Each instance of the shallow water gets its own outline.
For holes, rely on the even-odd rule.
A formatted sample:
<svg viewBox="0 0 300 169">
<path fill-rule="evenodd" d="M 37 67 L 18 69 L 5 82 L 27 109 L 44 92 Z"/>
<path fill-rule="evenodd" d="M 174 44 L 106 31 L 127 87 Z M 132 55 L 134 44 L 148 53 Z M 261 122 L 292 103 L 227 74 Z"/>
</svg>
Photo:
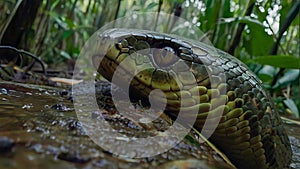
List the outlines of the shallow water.
<svg viewBox="0 0 300 169">
<path fill-rule="evenodd" d="M 175 166 L 186 166 L 191 167 L 200 165 L 204 167 L 215 166 L 219 168 L 229 168 L 219 155 L 206 144 L 197 144 L 193 139 L 194 134 L 187 138 L 182 142 L 167 152 L 153 157 L 134 159 L 122 157 L 118 157 L 103 149 L 90 139 L 78 120 L 68 93 L 65 89 L 5 82 L 0 82 L 0 168 L 15 168 L 19 169 L 36 168 L 54 168 L 58 169 L 63 168 L 125 168 L 171 168 Z M 156 133 L 155 127 L 165 128 L 167 124 L 160 122 L 155 123 L 146 130 L 137 124 L 131 122 L 130 120 L 122 118 L 112 111 L 103 112 L 107 121 L 109 121 L 113 128 L 121 133 L 125 133 L 133 137 L 142 137 Z M 300 168 L 300 127 L 296 125 L 288 125 L 289 137 L 291 141 L 293 150 L 293 159 L 292 168 Z M 113 110 L 108 97 L 100 96 L 103 104 L 108 109 Z M 100 112 L 96 112 L 90 116 L 97 118 Z M 168 144 L 167 140 L 162 139 L 160 144 Z M 105 141 L 112 141 L 116 139 L 108 137 Z M 123 141 L 126 145 L 126 140 L 119 139 L 121 145 Z"/>
</svg>

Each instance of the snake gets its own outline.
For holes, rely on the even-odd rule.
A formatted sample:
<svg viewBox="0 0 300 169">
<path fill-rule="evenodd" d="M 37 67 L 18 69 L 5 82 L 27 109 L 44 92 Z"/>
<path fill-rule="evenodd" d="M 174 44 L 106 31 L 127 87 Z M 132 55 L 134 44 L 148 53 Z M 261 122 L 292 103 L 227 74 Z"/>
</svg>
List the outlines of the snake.
<svg viewBox="0 0 300 169">
<path fill-rule="evenodd" d="M 131 97 L 147 100 L 152 91 L 158 90 L 162 93 L 153 96 L 158 103 L 166 99 L 165 113 L 174 119 L 182 112 L 184 117 L 189 117 L 191 111 L 196 111 L 194 128 L 203 132 L 209 132 L 211 127 L 205 127 L 205 124 L 217 124 L 212 134 L 208 139 L 224 153 L 237 168 L 244 169 L 258 168 L 263 169 L 274 169 L 289 168 L 292 153 L 290 143 L 282 121 L 268 93 L 259 79 L 247 66 L 236 58 L 225 52 L 205 43 L 171 34 L 168 34 L 145 30 L 113 28 L 99 34 L 97 44 L 93 44 L 96 51 L 92 59 L 99 73 L 110 82 L 114 76 L 119 76 L 124 83 L 129 83 Z"/>
</svg>

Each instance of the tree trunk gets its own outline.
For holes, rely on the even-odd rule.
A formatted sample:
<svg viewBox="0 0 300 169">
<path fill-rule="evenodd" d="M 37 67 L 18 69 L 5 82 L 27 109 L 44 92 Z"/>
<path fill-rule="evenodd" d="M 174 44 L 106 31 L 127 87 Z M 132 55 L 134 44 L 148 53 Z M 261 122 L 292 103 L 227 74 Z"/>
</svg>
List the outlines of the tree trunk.
<svg viewBox="0 0 300 169">
<path fill-rule="evenodd" d="M 0 37 L 0 45 L 12 46 L 17 48 L 22 49 L 28 50 L 25 45 L 26 45 L 26 39 L 24 42 L 24 40 L 26 33 L 28 33 L 32 26 L 36 17 L 38 10 L 42 3 L 42 0 L 24 0 L 20 3 L 22 4 L 17 3 L 16 10 L 11 19 L 9 20 L 0 36 L 2 35 L 2 37 Z M 5 63 L 12 61 L 19 65 L 22 59 L 22 58 L 19 57 L 18 53 L 15 52 L 8 49 L 1 49 L 0 52 L 0 60 Z"/>
<path fill-rule="evenodd" d="M 18 48 L 23 48 L 26 46 L 21 46 L 21 40 L 25 33 L 29 30 L 30 30 L 35 18 L 39 8 L 43 1 L 39 0 L 23 0 L 17 10 L 15 14 L 8 25 L 4 31 L 0 44 L 3 45 L 7 45 L 12 46 Z"/>
</svg>

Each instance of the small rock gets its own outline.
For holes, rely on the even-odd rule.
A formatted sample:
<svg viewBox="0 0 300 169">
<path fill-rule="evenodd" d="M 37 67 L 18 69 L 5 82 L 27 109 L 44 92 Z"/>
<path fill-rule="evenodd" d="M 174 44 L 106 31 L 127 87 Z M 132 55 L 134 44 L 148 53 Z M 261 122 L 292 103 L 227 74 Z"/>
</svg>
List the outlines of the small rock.
<svg viewBox="0 0 300 169">
<path fill-rule="evenodd" d="M 0 136 L 0 152 L 7 152 L 11 151 L 13 147 L 15 144 L 14 140 L 11 139 L 5 136 Z"/>
<path fill-rule="evenodd" d="M 59 91 L 59 94 L 62 96 L 64 96 L 68 94 L 69 93 L 68 90 L 64 90 L 66 89 Z"/>
<path fill-rule="evenodd" d="M 2 94 L 7 95 L 8 93 L 6 89 L 5 88 L 1 88 L 0 90 L 0 94 Z"/>
<path fill-rule="evenodd" d="M 79 153 L 73 152 L 63 152 L 58 155 L 58 159 L 59 159 L 71 162 L 78 163 L 85 163 L 91 160 L 87 157 L 83 157 L 78 154 Z"/>
<path fill-rule="evenodd" d="M 77 120 L 70 120 L 68 125 L 68 129 L 70 130 L 74 130 L 79 129 L 82 127 L 79 121 Z"/>
<path fill-rule="evenodd" d="M 60 111 L 68 111 L 72 110 L 72 109 L 61 103 L 57 103 L 59 104 L 56 104 L 50 107 L 53 109 Z"/>
</svg>

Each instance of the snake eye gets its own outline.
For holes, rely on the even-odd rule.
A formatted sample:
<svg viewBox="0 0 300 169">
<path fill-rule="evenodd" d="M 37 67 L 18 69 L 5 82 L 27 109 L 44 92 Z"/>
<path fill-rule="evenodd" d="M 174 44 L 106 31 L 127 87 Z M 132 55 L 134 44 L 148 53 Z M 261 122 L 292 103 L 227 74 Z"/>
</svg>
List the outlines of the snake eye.
<svg viewBox="0 0 300 169">
<path fill-rule="evenodd" d="M 155 49 L 153 52 L 153 59 L 158 67 L 167 67 L 173 65 L 178 59 L 178 58 L 175 53 L 174 49 L 170 47 L 164 47 L 161 49 Z"/>
</svg>

